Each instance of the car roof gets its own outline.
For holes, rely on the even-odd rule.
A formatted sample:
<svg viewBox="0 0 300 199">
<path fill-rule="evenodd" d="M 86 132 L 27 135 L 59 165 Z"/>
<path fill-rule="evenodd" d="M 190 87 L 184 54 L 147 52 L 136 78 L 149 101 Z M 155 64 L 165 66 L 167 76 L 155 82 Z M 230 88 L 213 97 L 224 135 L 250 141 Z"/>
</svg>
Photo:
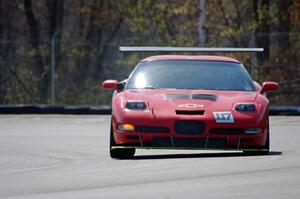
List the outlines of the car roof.
<svg viewBox="0 0 300 199">
<path fill-rule="evenodd" d="M 199 55 L 195 56 L 185 55 L 159 55 L 155 56 L 151 56 L 144 59 L 141 61 L 150 61 L 167 60 L 193 60 L 210 61 L 217 61 L 230 62 L 241 63 L 237 60 L 232 58 L 220 56 L 207 56 Z"/>
</svg>

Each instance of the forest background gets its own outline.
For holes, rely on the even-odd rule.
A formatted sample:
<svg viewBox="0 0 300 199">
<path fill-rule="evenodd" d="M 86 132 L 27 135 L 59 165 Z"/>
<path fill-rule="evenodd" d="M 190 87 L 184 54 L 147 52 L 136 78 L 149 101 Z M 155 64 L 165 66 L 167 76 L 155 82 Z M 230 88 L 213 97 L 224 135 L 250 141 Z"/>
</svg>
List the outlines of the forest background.
<svg viewBox="0 0 300 199">
<path fill-rule="evenodd" d="M 141 58 L 150 55 L 146 53 L 120 53 L 117 48 L 122 45 L 133 46 L 232 47 L 264 47 L 264 53 L 233 53 L 221 54 L 239 59 L 252 75 L 257 82 L 261 83 L 266 80 L 279 82 L 280 86 L 279 90 L 269 95 L 271 103 L 277 105 L 300 105 L 300 0 L 159 0 L 124 0 L 120 1 L 100 0 L 0 0 L 0 104 L 48 104 L 71 105 L 109 105 L 111 98 L 111 92 L 105 92 L 100 86 L 101 82 L 106 79 L 124 80 Z"/>
</svg>

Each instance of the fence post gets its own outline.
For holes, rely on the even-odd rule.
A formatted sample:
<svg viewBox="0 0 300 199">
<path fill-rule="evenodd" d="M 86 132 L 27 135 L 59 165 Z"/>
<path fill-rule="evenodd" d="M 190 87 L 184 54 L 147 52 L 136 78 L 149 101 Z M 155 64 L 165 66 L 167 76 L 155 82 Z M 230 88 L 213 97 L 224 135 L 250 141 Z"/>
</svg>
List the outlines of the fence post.
<svg viewBox="0 0 300 199">
<path fill-rule="evenodd" d="M 256 66 L 257 62 L 256 64 L 256 53 L 252 53 L 251 56 L 251 75 L 254 80 L 255 80 L 255 74 L 254 70 Z M 252 31 L 251 34 L 251 47 L 254 48 L 256 43 L 256 35 L 255 31 Z"/>
<path fill-rule="evenodd" d="M 56 62 L 56 39 L 61 32 L 62 30 L 62 28 L 58 28 L 60 29 L 56 30 L 51 39 L 51 57 L 52 61 L 51 62 L 51 103 L 53 106 L 56 102 L 54 101 L 56 100 L 55 91 L 56 86 L 55 82 L 55 78 Z"/>
<path fill-rule="evenodd" d="M 200 7 L 199 24 L 198 31 L 199 43 L 199 47 L 205 47 L 206 35 L 205 27 L 206 15 L 206 1 L 204 0 L 200 0 L 199 5 L 200 3 Z"/>
</svg>

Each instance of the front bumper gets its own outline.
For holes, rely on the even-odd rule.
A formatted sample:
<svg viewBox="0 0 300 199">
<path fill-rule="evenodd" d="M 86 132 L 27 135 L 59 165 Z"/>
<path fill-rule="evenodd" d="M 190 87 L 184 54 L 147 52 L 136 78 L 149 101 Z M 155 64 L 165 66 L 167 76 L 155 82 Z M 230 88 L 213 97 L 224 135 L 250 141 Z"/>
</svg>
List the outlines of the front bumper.
<svg viewBox="0 0 300 199">
<path fill-rule="evenodd" d="M 232 149 L 236 150 L 253 149 L 264 149 L 266 143 L 269 130 L 268 119 L 268 112 L 266 112 L 262 115 L 258 114 L 245 114 L 234 112 L 234 123 L 217 123 L 215 118 L 212 112 L 207 111 L 202 115 L 189 116 L 183 115 L 154 115 L 149 112 L 121 112 L 118 114 L 113 114 L 113 130 L 116 147 L 153 148 L 173 148 L 196 149 Z M 175 128 L 178 121 L 193 121 L 203 123 L 203 128 L 201 133 L 185 133 Z M 131 124 L 137 127 L 133 132 L 126 132 L 122 131 L 117 128 L 119 124 L 127 124 L 125 123 Z M 258 128 L 262 130 L 258 133 L 246 133 L 245 130 L 250 128 Z"/>
</svg>

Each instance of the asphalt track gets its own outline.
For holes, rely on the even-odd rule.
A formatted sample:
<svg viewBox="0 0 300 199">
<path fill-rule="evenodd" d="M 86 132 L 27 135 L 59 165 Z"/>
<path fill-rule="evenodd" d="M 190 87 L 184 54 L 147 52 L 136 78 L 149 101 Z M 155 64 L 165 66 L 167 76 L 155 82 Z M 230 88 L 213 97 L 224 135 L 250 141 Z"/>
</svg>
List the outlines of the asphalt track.
<svg viewBox="0 0 300 199">
<path fill-rule="evenodd" d="M 108 148 L 109 116 L 24 115 L 0 115 L 0 198 L 32 198 L 36 199 L 53 198 L 73 199 L 80 198 L 226 198 L 230 199 L 239 198 L 300 198 L 300 117 L 271 117 L 271 154 L 262 156 L 246 156 L 239 152 L 203 151 L 176 151 L 138 150 L 135 158 L 131 160 L 119 160 L 109 159 Z"/>
</svg>

